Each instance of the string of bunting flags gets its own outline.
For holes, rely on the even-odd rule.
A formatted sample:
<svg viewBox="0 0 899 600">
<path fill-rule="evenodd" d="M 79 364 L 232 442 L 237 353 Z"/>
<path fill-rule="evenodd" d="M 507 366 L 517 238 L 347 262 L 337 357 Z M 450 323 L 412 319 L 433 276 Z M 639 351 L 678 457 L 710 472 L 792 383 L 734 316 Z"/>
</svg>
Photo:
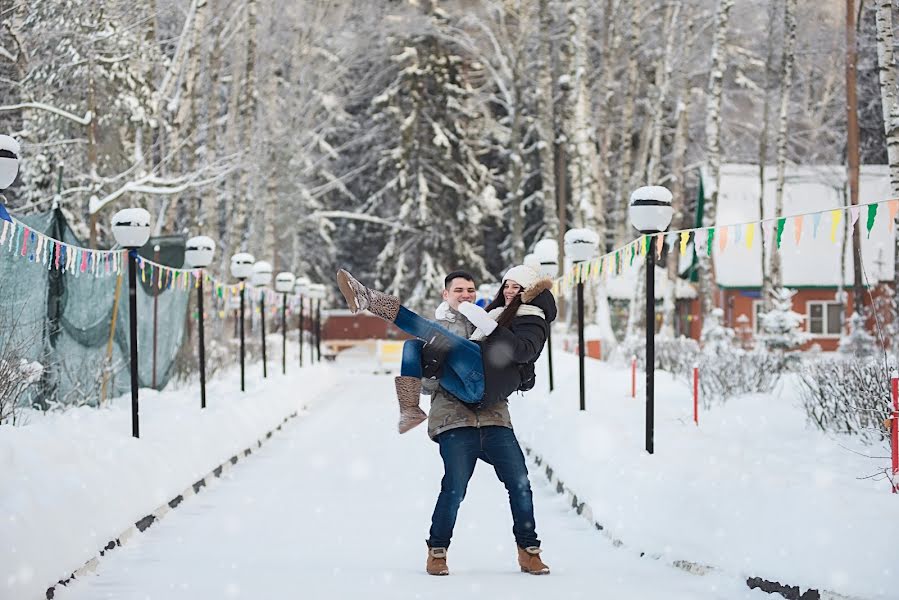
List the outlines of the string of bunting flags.
<svg viewBox="0 0 899 600">
<path fill-rule="evenodd" d="M 785 231 L 791 231 L 797 246 L 803 238 L 806 222 L 810 222 L 812 239 L 818 238 L 821 224 L 825 217 L 829 217 L 829 238 L 832 243 L 837 243 L 840 226 L 846 218 L 853 229 L 864 211 L 865 217 L 864 226 L 869 239 L 879 214 L 886 227 L 893 227 L 899 208 L 899 199 L 888 199 L 881 201 L 828 209 L 768 219 L 732 224 L 684 229 L 645 235 L 592 260 L 573 265 L 565 274 L 554 282 L 553 294 L 559 295 L 562 287 L 567 288 L 577 283 L 621 274 L 625 268 L 631 267 L 638 256 L 643 257 L 652 247 L 660 259 L 665 244 L 672 252 L 676 246 L 682 256 L 691 251 L 695 254 L 704 252 L 710 257 L 715 244 L 723 251 L 736 245 L 745 245 L 746 249 L 752 249 L 760 229 L 765 246 L 781 248 Z M 886 205 L 886 210 L 879 210 L 880 205 Z"/>
<path fill-rule="evenodd" d="M 116 276 L 127 271 L 127 250 L 100 250 L 81 247 L 63 242 L 33 229 L 11 216 L 11 220 L 0 219 L 0 249 L 19 259 L 25 259 L 47 269 L 69 273 L 77 277 L 82 276 L 104 277 Z M 241 283 L 229 284 L 217 280 L 201 269 L 178 269 L 138 256 L 138 276 L 143 283 L 147 283 L 161 290 L 198 288 L 201 276 L 210 295 L 227 303 L 231 297 L 238 297 L 242 285 L 252 290 L 252 285 Z M 267 288 L 262 288 L 259 292 L 265 295 L 266 304 L 273 307 L 281 295 Z"/>
</svg>

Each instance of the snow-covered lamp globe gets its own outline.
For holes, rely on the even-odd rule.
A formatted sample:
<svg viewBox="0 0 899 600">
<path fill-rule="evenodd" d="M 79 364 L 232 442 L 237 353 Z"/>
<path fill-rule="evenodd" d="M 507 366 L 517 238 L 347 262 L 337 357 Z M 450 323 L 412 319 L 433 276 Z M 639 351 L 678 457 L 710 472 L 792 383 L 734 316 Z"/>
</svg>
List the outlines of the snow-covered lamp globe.
<svg viewBox="0 0 899 600">
<path fill-rule="evenodd" d="M 150 235 L 150 213 L 142 208 L 127 208 L 119 211 L 113 215 L 112 222 L 113 234 L 118 244 L 127 249 L 139 248 L 146 244 Z"/>
<path fill-rule="evenodd" d="M 598 245 L 599 239 L 596 233 L 587 229 L 576 229 L 569 229 L 565 234 L 564 238 L 565 252 L 566 257 L 574 263 L 578 263 L 586 261 L 596 257 L 598 253 Z"/>
<path fill-rule="evenodd" d="M 651 234 L 665 231 L 670 225 L 673 213 L 672 203 L 673 195 L 668 189 L 662 186 L 645 186 L 637 189 L 631 195 L 629 209 L 629 216 L 632 226 L 642 234 Z"/>
<path fill-rule="evenodd" d="M 544 277 L 548 277 L 555 278 L 558 274 L 558 244 L 555 239 L 548 238 L 539 241 L 535 244 L 533 253 L 539 263 L 539 270 Z"/>
<path fill-rule="evenodd" d="M 295 285 L 295 293 L 302 296 L 306 295 L 308 291 L 308 287 L 311 283 L 310 279 L 306 276 L 300 276 L 296 278 Z"/>
<path fill-rule="evenodd" d="M 257 287 L 261 287 L 271 284 L 273 273 L 272 265 L 266 261 L 257 261 L 252 268 L 251 283 Z"/>
<path fill-rule="evenodd" d="M 211 264 L 214 254 L 216 246 L 214 241 L 210 238 L 206 236 L 197 236 L 189 239 L 186 244 L 185 253 L 185 260 L 190 267 L 197 268 L 206 268 Z"/>
<path fill-rule="evenodd" d="M 540 272 L 540 265 L 539 261 L 533 252 L 529 254 L 525 255 L 523 262 L 524 265 L 532 268 L 536 271 Z"/>
<path fill-rule="evenodd" d="M 307 289 L 307 293 L 308 297 L 318 300 L 323 300 L 326 296 L 326 288 L 323 284 L 317 283 L 310 283 Z"/>
<path fill-rule="evenodd" d="M 18 142 L 13 138 L 7 135 L 0 135 L 0 189 L 7 189 L 14 181 L 18 172 L 20 149 Z"/>
<path fill-rule="evenodd" d="M 253 274 L 253 266 L 255 259 L 253 255 L 248 253 L 237 253 L 231 257 L 230 272 L 234 278 L 242 281 L 247 279 Z"/>
<path fill-rule="evenodd" d="M 291 272 L 279 272 L 275 278 L 275 288 L 276 292 L 286 294 L 293 292 L 295 287 L 296 278 Z"/>
</svg>

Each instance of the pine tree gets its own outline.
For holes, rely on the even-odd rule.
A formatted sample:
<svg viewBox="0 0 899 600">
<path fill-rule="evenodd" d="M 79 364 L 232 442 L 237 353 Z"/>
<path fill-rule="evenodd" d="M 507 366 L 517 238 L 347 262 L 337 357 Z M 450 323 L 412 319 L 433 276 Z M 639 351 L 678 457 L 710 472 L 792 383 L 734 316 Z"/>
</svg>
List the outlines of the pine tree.
<svg viewBox="0 0 899 600">
<path fill-rule="evenodd" d="M 378 216 L 392 219 L 397 225 L 387 236 L 386 244 L 376 260 L 377 284 L 413 306 L 420 306 L 438 296 L 444 275 L 453 269 L 465 268 L 481 279 L 489 278 L 483 258 L 481 223 L 487 214 L 497 210 L 490 186 L 485 185 L 487 173 L 476 157 L 479 121 L 470 104 L 473 90 L 467 81 L 477 67 L 469 63 L 434 33 L 423 33 L 397 41 L 398 50 L 391 59 L 396 66 L 396 76 L 384 92 L 374 99 L 372 117 L 382 130 L 393 135 L 380 150 L 378 172 L 385 183 L 374 195 Z M 439 25 L 439 16 L 433 16 L 433 21 Z"/>
<path fill-rule="evenodd" d="M 772 310 L 761 315 L 760 329 L 762 333 L 758 337 L 766 349 L 780 353 L 798 348 L 809 339 L 809 335 L 801 329 L 805 317 L 792 310 L 792 300 L 797 291 L 784 288 L 775 288 L 772 293 Z"/>
</svg>

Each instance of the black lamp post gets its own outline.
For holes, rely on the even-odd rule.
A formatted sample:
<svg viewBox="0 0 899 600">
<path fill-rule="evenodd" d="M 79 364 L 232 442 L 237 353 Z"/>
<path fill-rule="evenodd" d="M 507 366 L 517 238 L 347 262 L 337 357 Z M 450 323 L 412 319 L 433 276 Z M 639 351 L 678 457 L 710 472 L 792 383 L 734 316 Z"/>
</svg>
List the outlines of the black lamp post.
<svg viewBox="0 0 899 600">
<path fill-rule="evenodd" d="M 267 379 L 267 364 L 266 341 L 265 318 L 265 290 L 262 288 L 270 284 L 272 279 L 272 268 L 271 264 L 265 261 L 258 261 L 253 266 L 252 282 L 255 287 L 259 288 L 260 296 L 259 301 L 260 305 L 262 353 L 263 377 Z"/>
<path fill-rule="evenodd" d="M 570 229 L 564 235 L 565 254 L 574 266 L 578 265 L 595 257 L 598 250 L 598 235 L 594 232 L 587 229 Z M 578 277 L 576 284 L 578 315 L 578 341 L 579 365 L 580 410 L 585 410 L 585 357 L 583 285 L 582 278 Z"/>
<path fill-rule="evenodd" d="M 326 295 L 326 289 L 323 284 L 313 283 L 308 286 L 307 293 L 312 301 L 314 306 L 313 313 L 313 340 L 315 356 L 315 362 L 321 362 L 321 303 Z"/>
<path fill-rule="evenodd" d="M 670 224 L 673 212 L 671 204 L 673 198 L 671 192 L 663 186 L 644 186 L 634 191 L 630 197 L 629 215 L 632 226 L 643 234 L 652 236 L 666 230 Z M 646 449 L 649 454 L 654 454 L 654 348 L 655 326 L 655 244 L 651 236 L 646 253 L 646 432 Z"/>
<path fill-rule="evenodd" d="M 534 247 L 534 254 L 539 264 L 539 270 L 544 277 L 555 279 L 558 275 L 558 244 L 556 240 L 551 238 L 546 238 L 536 243 Z M 548 362 L 549 376 L 549 389 L 551 393 L 554 389 L 554 380 L 551 332 L 552 328 L 551 323 L 548 328 L 547 339 Z"/>
<path fill-rule="evenodd" d="M 239 280 L 240 284 L 240 301 L 239 324 L 240 346 L 241 386 L 241 391 L 245 391 L 245 331 L 244 327 L 245 299 L 245 286 L 246 279 L 252 275 L 252 270 L 255 259 L 252 254 L 246 253 L 239 253 L 232 256 L 231 263 L 231 273 L 234 278 Z"/>
<path fill-rule="evenodd" d="M 298 296 L 299 312 L 299 331 L 298 335 L 299 351 L 299 366 L 303 367 L 303 350 L 305 333 L 304 310 L 304 297 L 308 292 L 308 287 L 311 283 L 308 277 L 302 276 L 297 278 L 295 285 L 295 291 Z"/>
<path fill-rule="evenodd" d="M 133 437 L 139 438 L 139 398 L 138 391 L 139 387 L 138 370 L 136 275 L 137 267 L 137 249 L 144 245 L 148 241 L 150 233 L 150 213 L 143 208 L 128 208 L 118 212 L 113 216 L 112 223 L 113 233 L 117 243 L 128 250 L 129 263 L 129 319 L 130 341 L 130 361 L 132 432 Z"/>
<path fill-rule="evenodd" d="M 205 379 L 205 344 L 204 321 L 204 271 L 211 263 L 215 250 L 215 243 L 211 238 L 204 236 L 198 236 L 189 239 L 186 244 L 185 259 L 188 265 L 199 270 L 198 279 L 198 293 L 197 297 L 198 307 L 198 339 L 201 403 L 202 410 L 206 407 Z"/>
<path fill-rule="evenodd" d="M 281 328 L 282 336 L 282 374 L 286 374 L 287 334 L 287 325 L 286 318 L 288 294 L 293 292 L 295 287 L 295 277 L 292 273 L 286 272 L 279 272 L 275 278 L 275 291 L 282 294 Z"/>
</svg>

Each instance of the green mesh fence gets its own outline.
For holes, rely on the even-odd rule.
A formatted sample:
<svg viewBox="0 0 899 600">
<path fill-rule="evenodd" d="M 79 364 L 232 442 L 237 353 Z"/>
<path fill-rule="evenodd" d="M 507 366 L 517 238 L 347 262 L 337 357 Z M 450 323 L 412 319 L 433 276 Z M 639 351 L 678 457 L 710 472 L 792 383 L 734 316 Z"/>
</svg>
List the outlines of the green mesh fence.
<svg viewBox="0 0 899 600">
<path fill-rule="evenodd" d="M 115 330 L 110 354 L 108 348 L 112 327 L 117 276 L 62 272 L 42 264 L 29 253 L 11 252 L 5 244 L 0 249 L 0 357 L 11 356 L 41 363 L 45 367 L 40 382 L 30 388 L 25 401 L 44 408 L 57 404 L 82 404 L 97 405 L 105 378 L 107 398 L 130 390 L 128 290 L 126 273 L 122 274 Z M 160 287 L 139 280 L 137 295 L 138 316 L 139 382 L 141 387 L 163 388 L 171 378 L 176 355 L 184 337 L 190 291 L 179 288 Z M 74 246 L 85 246 L 68 226 L 60 211 L 19 218 L 29 228 Z M 154 238 L 139 252 L 142 256 L 179 269 L 183 266 L 184 243 L 181 237 Z M 160 245 L 158 254 L 154 253 L 154 245 Z"/>
</svg>

